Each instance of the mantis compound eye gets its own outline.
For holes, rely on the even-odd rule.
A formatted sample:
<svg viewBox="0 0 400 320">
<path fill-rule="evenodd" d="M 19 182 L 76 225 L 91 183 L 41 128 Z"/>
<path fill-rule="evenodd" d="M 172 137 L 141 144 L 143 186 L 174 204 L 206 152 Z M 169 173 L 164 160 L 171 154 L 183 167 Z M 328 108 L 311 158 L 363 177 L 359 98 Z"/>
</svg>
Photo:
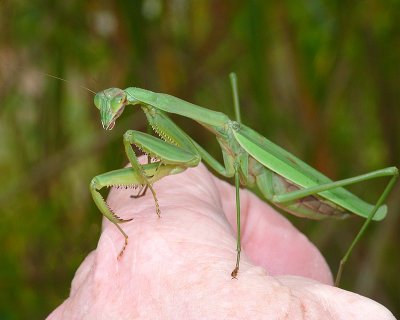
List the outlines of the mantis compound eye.
<svg viewBox="0 0 400 320">
<path fill-rule="evenodd" d="M 126 102 L 126 96 L 124 95 L 119 95 L 111 99 L 110 104 L 111 108 L 114 112 L 118 112 L 122 107 L 122 110 Z"/>
</svg>

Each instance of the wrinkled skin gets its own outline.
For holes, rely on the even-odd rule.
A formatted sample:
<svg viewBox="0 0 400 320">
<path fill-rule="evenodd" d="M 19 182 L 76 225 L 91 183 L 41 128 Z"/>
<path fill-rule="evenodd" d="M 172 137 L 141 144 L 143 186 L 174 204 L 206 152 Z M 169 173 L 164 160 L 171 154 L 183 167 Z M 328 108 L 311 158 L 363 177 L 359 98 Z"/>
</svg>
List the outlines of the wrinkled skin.
<svg viewBox="0 0 400 320">
<path fill-rule="evenodd" d="M 135 217 L 133 221 L 121 225 L 129 236 L 129 243 L 122 259 L 116 260 L 124 239 L 115 226 L 103 219 L 103 231 L 96 250 L 90 253 L 80 266 L 72 283 L 70 297 L 51 314 L 48 319 L 302 319 L 394 319 L 391 313 L 381 305 L 367 298 L 332 286 L 332 275 L 325 261 L 316 248 L 283 217 L 262 201 L 246 190 L 241 191 L 243 252 L 238 279 L 231 279 L 230 274 L 235 264 L 236 248 L 235 231 L 235 197 L 234 187 L 214 177 L 204 166 L 200 165 L 183 173 L 165 178 L 154 184 L 161 208 L 161 219 L 157 218 L 151 193 L 140 199 L 131 199 L 132 190 L 112 189 L 108 201 L 111 207 L 123 218 Z"/>
</svg>

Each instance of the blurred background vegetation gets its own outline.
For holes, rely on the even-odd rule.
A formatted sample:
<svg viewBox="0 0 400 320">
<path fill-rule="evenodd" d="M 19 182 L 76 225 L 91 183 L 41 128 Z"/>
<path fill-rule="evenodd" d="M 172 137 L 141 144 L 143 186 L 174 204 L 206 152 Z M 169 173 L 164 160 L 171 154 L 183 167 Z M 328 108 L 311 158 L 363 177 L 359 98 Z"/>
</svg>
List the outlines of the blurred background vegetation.
<svg viewBox="0 0 400 320">
<path fill-rule="evenodd" d="M 94 175 L 124 166 L 127 162 L 122 145 L 122 133 L 128 129 L 145 129 L 144 116 L 135 109 L 129 109 L 112 132 L 102 131 L 92 94 L 78 87 L 82 85 L 95 91 L 114 86 L 119 87 L 136 86 L 167 93 L 233 116 L 228 73 L 235 70 L 238 74 L 244 122 L 334 179 L 349 177 L 391 165 L 400 165 L 400 89 L 400 2 L 393 0 L 338 1 L 328 0 L 278 1 L 187 0 L 49 1 L 0 0 L 0 238 L 1 248 L 0 275 L 0 319 L 43 318 L 67 297 L 74 272 L 87 254 L 95 248 L 100 233 L 101 217 L 89 194 L 88 185 Z M 343 287 L 379 301 L 400 316 L 399 246 L 400 228 L 399 183 L 389 199 L 390 214 L 384 222 L 374 224 L 353 255 L 343 278 Z M 338 222 L 332 221 L 318 222 L 289 218 L 317 244 L 335 273 L 339 260 L 362 223 L 358 218 Z M 174 117 L 177 122 L 216 157 L 220 157 L 220 151 L 213 137 L 192 122 Z M 354 186 L 351 190 L 373 202 L 384 188 L 385 179 Z M 45 73 L 68 79 L 67 83 L 47 77 Z"/>
</svg>

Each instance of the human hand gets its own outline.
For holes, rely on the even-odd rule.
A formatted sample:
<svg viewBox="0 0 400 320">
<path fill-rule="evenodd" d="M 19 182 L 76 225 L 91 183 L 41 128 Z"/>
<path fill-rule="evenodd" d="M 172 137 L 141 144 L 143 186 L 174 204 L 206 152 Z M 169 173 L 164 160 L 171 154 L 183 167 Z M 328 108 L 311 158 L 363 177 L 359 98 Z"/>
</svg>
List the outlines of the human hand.
<svg viewBox="0 0 400 320">
<path fill-rule="evenodd" d="M 120 225 L 129 237 L 129 243 L 122 257 L 116 260 L 124 240 L 117 228 L 107 220 L 103 219 L 103 230 L 96 250 L 90 253 L 78 269 L 72 283 L 70 297 L 51 314 L 47 319 L 282 319 L 394 319 L 393 315 L 381 305 L 367 298 L 332 286 L 332 277 L 326 262 L 316 248 L 282 216 L 265 203 L 246 190 L 241 190 L 242 242 L 242 257 L 238 279 L 232 279 L 230 275 L 236 260 L 235 220 L 236 214 L 234 187 L 216 178 L 202 164 L 180 174 L 166 177 L 154 184 L 161 210 L 161 219 L 156 216 L 154 201 L 150 192 L 140 199 L 131 199 L 132 190 L 112 189 L 107 202 L 119 216 L 126 219 L 134 217 L 133 221 Z"/>
</svg>

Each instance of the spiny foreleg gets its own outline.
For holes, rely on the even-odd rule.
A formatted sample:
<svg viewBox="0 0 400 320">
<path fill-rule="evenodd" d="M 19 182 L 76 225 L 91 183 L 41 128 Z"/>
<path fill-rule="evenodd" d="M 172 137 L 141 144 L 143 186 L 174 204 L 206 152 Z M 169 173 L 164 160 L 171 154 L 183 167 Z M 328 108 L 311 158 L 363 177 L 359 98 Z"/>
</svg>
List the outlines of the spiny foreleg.
<svg viewBox="0 0 400 320">
<path fill-rule="evenodd" d="M 119 224 L 131 221 L 133 218 L 128 219 L 124 219 L 118 216 L 109 206 L 99 191 L 104 187 L 115 187 L 136 188 L 142 186 L 136 182 L 138 182 L 137 175 L 136 176 L 131 168 L 127 168 L 103 174 L 104 175 L 99 175 L 93 178 L 90 184 L 90 190 L 94 201 L 101 213 L 110 221 L 115 225 L 125 238 L 124 244 L 122 248 L 119 253 L 118 258 L 122 256 L 128 243 L 128 236 L 119 225 Z M 122 178 L 118 182 L 118 177 Z"/>
<path fill-rule="evenodd" d="M 133 169 L 138 172 L 140 183 L 150 190 L 154 199 L 156 208 L 156 212 L 160 217 L 160 210 L 156 194 L 152 185 L 152 181 L 156 181 L 160 179 L 161 176 L 164 176 L 163 169 L 166 166 L 171 169 L 171 173 L 173 174 L 184 171 L 188 167 L 197 166 L 201 159 L 198 153 L 193 150 L 175 145 L 169 142 L 165 141 L 153 136 L 139 131 L 129 130 L 124 135 L 123 142 L 124 140 L 125 151 Z M 132 145 L 136 146 L 146 154 L 153 158 L 156 162 L 150 163 L 155 166 L 154 172 L 146 172 L 142 169 L 145 165 L 140 164 L 138 158 L 133 149 Z"/>
<path fill-rule="evenodd" d="M 156 214 L 160 217 L 160 209 L 157 197 L 152 185 L 149 180 L 153 176 L 148 176 L 144 170 L 142 165 L 140 163 L 137 156 L 132 148 L 132 144 L 136 145 L 140 149 L 148 155 L 152 156 L 147 148 L 143 145 L 136 138 L 138 134 L 141 134 L 141 132 L 136 132 L 132 130 L 128 130 L 124 135 L 123 140 L 126 154 L 131 164 L 133 169 L 138 173 L 141 184 L 145 186 L 150 190 L 153 196 L 155 203 L 156 210 Z"/>
</svg>

